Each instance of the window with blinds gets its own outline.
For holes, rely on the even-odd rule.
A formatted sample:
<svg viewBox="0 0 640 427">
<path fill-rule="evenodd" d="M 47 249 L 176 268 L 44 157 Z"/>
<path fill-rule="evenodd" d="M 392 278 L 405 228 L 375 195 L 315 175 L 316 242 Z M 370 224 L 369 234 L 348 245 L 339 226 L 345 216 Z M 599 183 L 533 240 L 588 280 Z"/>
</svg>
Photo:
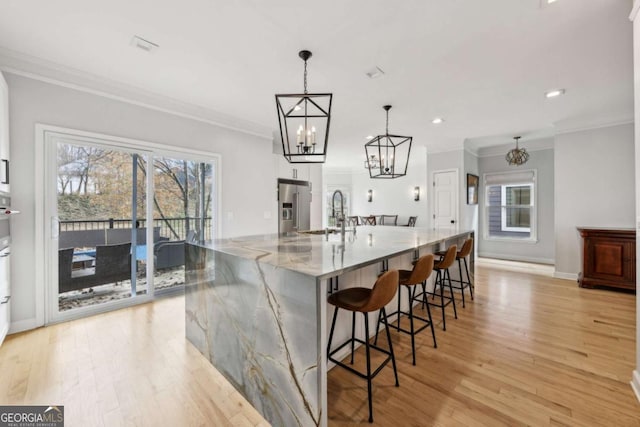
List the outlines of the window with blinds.
<svg viewBox="0 0 640 427">
<path fill-rule="evenodd" d="M 494 239 L 536 240 L 535 186 L 536 176 L 536 170 L 508 173 L 484 174 L 485 196 L 484 202 L 485 214 L 485 238 Z"/>
</svg>

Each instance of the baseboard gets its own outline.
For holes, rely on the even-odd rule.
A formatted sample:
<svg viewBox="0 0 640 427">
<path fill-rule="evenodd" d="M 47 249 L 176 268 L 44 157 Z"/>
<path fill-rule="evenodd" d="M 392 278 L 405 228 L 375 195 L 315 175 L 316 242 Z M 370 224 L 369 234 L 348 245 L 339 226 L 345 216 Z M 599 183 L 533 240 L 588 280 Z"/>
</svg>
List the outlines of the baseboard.
<svg viewBox="0 0 640 427">
<path fill-rule="evenodd" d="M 554 278 L 565 279 L 575 281 L 577 281 L 578 277 L 578 274 L 574 273 L 569 273 L 554 271 L 553 276 Z"/>
<path fill-rule="evenodd" d="M 638 401 L 640 401 L 640 374 L 638 370 L 634 370 L 632 376 L 631 386 L 633 390 Z"/>
<path fill-rule="evenodd" d="M 12 334 L 22 332 L 29 330 L 35 329 L 43 325 L 38 323 L 36 317 L 31 319 L 27 319 L 19 321 L 11 322 L 8 334 Z"/>
<path fill-rule="evenodd" d="M 504 260 L 524 262 L 553 265 L 556 261 L 554 259 L 542 258 L 531 257 L 514 255 L 506 254 L 502 254 L 482 252 L 478 252 L 478 257 L 485 258 L 491 258 Z"/>
</svg>

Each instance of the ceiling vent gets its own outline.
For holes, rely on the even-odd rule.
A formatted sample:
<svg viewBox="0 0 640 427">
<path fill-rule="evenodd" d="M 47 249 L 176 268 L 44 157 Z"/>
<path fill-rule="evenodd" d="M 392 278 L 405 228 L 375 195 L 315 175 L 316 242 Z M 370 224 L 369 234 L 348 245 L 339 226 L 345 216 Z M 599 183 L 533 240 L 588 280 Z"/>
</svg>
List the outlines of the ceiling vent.
<svg viewBox="0 0 640 427">
<path fill-rule="evenodd" d="M 385 74 L 383 70 L 380 68 L 376 66 L 366 72 L 366 75 L 371 79 L 375 79 L 381 77 Z"/>
<path fill-rule="evenodd" d="M 147 52 L 151 52 L 153 51 L 159 47 L 159 45 L 150 41 L 144 39 L 138 36 L 133 36 L 131 40 L 130 45 L 139 49 L 143 50 Z"/>
</svg>

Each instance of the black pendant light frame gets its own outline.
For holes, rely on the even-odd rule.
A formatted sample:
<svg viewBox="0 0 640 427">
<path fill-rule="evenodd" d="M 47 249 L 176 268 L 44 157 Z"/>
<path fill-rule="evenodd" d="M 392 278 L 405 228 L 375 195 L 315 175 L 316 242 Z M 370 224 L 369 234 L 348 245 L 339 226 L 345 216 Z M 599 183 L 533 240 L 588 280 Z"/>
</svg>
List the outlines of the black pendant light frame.
<svg viewBox="0 0 640 427">
<path fill-rule="evenodd" d="M 372 156 L 376 156 L 379 162 L 378 165 L 369 165 L 370 178 L 391 179 L 401 177 L 406 175 L 410 156 L 412 141 L 413 137 L 390 134 L 388 130 L 389 112 L 391 105 L 386 105 L 382 108 L 386 111 L 386 129 L 385 134 L 376 136 L 365 144 L 366 156 L 368 160 Z M 404 162 L 399 161 L 397 154 L 399 153 L 399 147 L 408 142 L 407 156 Z"/>
<path fill-rule="evenodd" d="M 307 90 L 307 61 L 312 55 L 311 51 L 303 50 L 298 53 L 304 61 L 304 94 L 275 94 L 283 152 L 283 154 L 289 163 L 324 163 L 326 159 L 331 115 L 332 93 L 320 93 L 310 94 Z M 326 119 L 326 125 L 322 126 L 323 134 L 320 141 L 315 141 L 316 131 L 315 123 L 322 123 Z M 299 126 L 298 130 L 294 129 L 297 123 Z M 302 137 L 299 135 L 302 128 Z"/>
</svg>

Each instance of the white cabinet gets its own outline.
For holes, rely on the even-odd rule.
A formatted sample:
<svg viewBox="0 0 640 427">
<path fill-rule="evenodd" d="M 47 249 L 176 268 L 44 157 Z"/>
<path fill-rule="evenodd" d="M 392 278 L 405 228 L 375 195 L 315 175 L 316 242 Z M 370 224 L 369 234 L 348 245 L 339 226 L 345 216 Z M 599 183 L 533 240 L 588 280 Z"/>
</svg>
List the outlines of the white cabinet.
<svg viewBox="0 0 640 427">
<path fill-rule="evenodd" d="M 9 157 L 9 116 L 8 93 L 8 86 L 1 72 L 0 74 L 0 192 L 9 193 Z"/>
<path fill-rule="evenodd" d="M 278 178 L 292 179 L 297 180 L 305 181 L 309 181 L 310 174 L 309 171 L 309 164 L 299 163 L 290 163 L 281 155 L 278 160 Z"/>
</svg>

